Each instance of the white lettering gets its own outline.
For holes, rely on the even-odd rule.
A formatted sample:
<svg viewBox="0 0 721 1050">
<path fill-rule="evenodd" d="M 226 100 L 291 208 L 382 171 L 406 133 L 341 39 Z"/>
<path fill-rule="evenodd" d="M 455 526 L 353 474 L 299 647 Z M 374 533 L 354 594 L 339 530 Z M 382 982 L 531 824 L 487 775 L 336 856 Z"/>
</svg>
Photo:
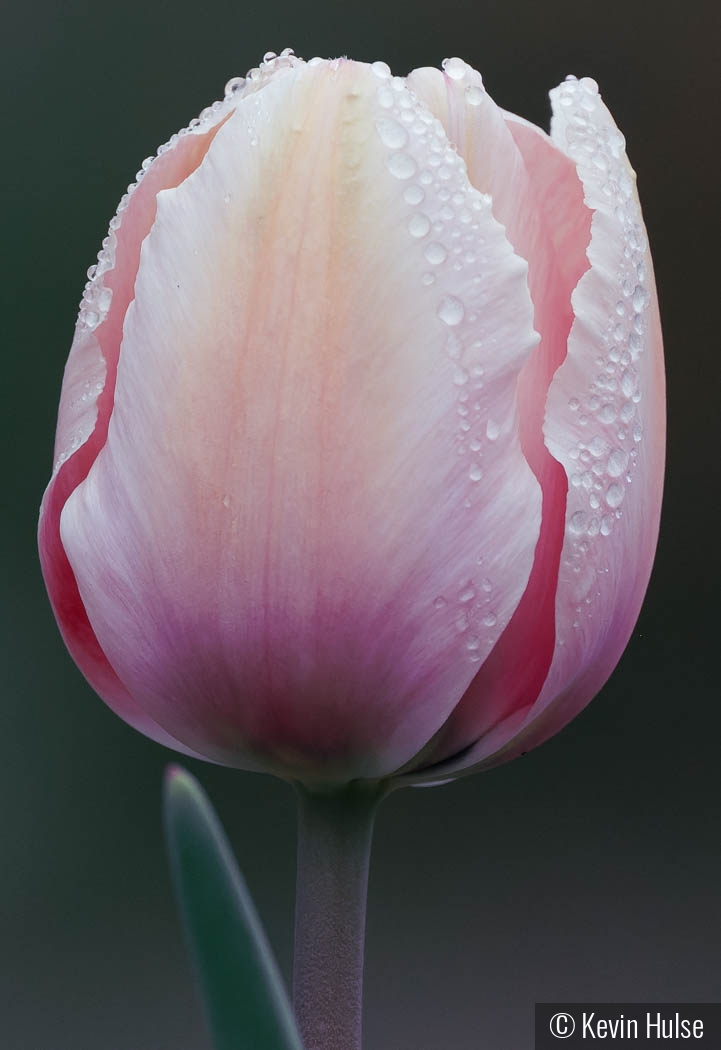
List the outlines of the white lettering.
<svg viewBox="0 0 721 1050">
<path fill-rule="evenodd" d="M 583 1013 L 582 1038 L 601 1039 L 609 1038 L 616 1039 L 638 1039 L 638 1022 L 634 1019 L 627 1019 L 622 1013 L 619 1018 L 611 1019 L 595 1019 L 595 1011 L 589 1014 Z"/>
<path fill-rule="evenodd" d="M 647 1038 L 666 1039 L 678 1039 L 703 1038 L 703 1022 L 697 1019 L 692 1022 L 685 1018 L 681 1018 L 677 1011 L 672 1018 L 663 1019 L 659 1013 L 655 1013 L 655 1020 L 652 1019 L 653 1015 L 646 1013 L 647 1021 L 646 1026 Z"/>
<path fill-rule="evenodd" d="M 587 1016 L 584 1011 L 583 1018 L 583 1023 L 582 1034 L 583 1038 L 586 1038 L 587 1032 L 590 1038 L 596 1038 L 595 1034 L 591 1026 L 592 1021 L 596 1013 L 594 1012 Z"/>
<path fill-rule="evenodd" d="M 656 1038 L 661 1038 L 661 1022 L 659 1013 L 656 1014 L 656 1021 L 651 1021 L 651 1014 L 647 1014 L 647 1038 L 651 1038 L 653 1035 Z M 656 1029 L 655 1033 L 651 1031 L 654 1027 Z"/>
</svg>

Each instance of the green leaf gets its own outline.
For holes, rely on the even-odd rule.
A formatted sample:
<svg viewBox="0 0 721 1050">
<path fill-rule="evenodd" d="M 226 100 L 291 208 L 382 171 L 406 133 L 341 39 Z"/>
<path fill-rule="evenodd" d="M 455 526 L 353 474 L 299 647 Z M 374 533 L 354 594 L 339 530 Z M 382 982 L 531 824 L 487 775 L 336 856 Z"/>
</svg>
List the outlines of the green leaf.
<svg viewBox="0 0 721 1050">
<path fill-rule="evenodd" d="M 192 956 L 195 963 L 215 1050 L 302 1050 L 302 1045 L 277 965 L 218 818 L 197 780 L 178 766 L 170 766 L 166 776 L 164 799 L 165 829 L 175 888 Z"/>
</svg>

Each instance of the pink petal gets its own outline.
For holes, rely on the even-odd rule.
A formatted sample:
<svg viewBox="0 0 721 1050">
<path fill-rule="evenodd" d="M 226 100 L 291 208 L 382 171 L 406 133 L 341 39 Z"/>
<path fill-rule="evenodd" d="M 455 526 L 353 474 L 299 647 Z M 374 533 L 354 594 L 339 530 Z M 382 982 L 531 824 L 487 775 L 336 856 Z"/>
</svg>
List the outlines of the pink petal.
<svg viewBox="0 0 721 1050">
<path fill-rule="evenodd" d="M 445 75 L 431 68 L 414 72 L 409 79 L 415 91 L 431 106 L 464 156 L 472 185 L 492 196 L 494 216 L 503 224 L 516 252 L 529 261 L 528 283 L 534 306 L 534 325 L 542 340 L 521 371 L 519 387 L 522 448 L 543 490 L 543 518 L 531 578 L 512 619 L 424 759 L 437 761 L 464 749 L 500 723 L 508 727 L 519 721 L 508 719 L 518 711 L 526 712 L 540 691 L 551 663 L 555 638 L 554 608 L 564 524 L 567 483 L 565 472 L 544 445 L 543 422 L 547 392 L 554 373 L 566 356 L 568 334 L 572 324 L 571 293 L 588 264 L 586 250 L 590 235 L 590 212 L 584 204 L 582 188 L 573 162 L 540 130 L 500 110 L 486 93 L 479 74 L 456 59 L 448 61 Z M 494 594 L 490 590 L 486 599 L 492 604 Z"/>
<path fill-rule="evenodd" d="M 112 411 L 115 378 L 124 318 L 132 296 L 142 240 L 154 222 L 158 190 L 180 183 L 199 164 L 228 110 L 195 130 L 179 136 L 159 154 L 122 206 L 111 226 L 94 278 L 88 283 L 64 375 L 55 444 L 55 468 L 41 505 L 39 528 L 39 550 L 44 577 L 55 616 L 68 649 L 90 684 L 117 714 L 155 740 L 192 754 L 162 729 L 135 702 L 108 661 L 92 629 L 78 591 L 77 584 L 60 537 L 60 515 L 71 492 L 82 482 L 106 439 L 109 418 Z"/>
<path fill-rule="evenodd" d="M 94 632 L 124 684 L 155 720 L 191 748 L 230 764 L 245 765 L 251 756 L 288 775 L 359 776 L 386 773 L 411 757 L 441 725 L 509 621 L 528 579 L 539 528 L 539 490 L 521 452 L 515 393 L 518 375 L 535 341 L 525 269 L 437 123 L 399 82 L 353 63 L 337 61 L 294 70 L 238 104 L 237 113 L 221 128 L 201 165 L 183 184 L 160 195 L 157 219 L 143 246 L 133 303 L 128 311 L 107 443 L 62 512 L 62 535 Z M 494 620 L 486 619 L 481 581 L 488 574 L 494 581 Z"/>
<path fill-rule="evenodd" d="M 591 268 L 580 281 L 572 300 L 575 316 L 566 359 L 551 384 L 544 428 L 548 447 L 563 466 L 570 482 L 556 605 L 556 641 L 551 667 L 542 691 L 524 719 L 505 739 L 483 740 L 465 756 L 464 768 L 493 766 L 541 743 L 573 718 L 604 685 L 625 648 L 639 612 L 650 575 L 658 533 L 664 466 L 665 410 L 662 338 L 652 265 L 632 171 L 624 151 L 624 141 L 591 81 L 570 82 L 551 92 L 554 114 L 551 137 L 576 163 L 588 206 L 593 210 L 592 237 L 588 253 Z"/>
</svg>

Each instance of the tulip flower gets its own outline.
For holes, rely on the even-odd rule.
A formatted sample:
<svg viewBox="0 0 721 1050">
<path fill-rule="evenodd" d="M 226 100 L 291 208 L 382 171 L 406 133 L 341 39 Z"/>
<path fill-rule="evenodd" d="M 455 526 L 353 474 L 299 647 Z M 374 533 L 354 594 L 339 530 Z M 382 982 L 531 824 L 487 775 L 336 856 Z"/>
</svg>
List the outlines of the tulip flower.
<svg viewBox="0 0 721 1050">
<path fill-rule="evenodd" d="M 62 388 L 54 470 L 40 513 L 40 552 L 49 595 L 66 645 L 90 684 L 121 718 L 162 744 L 218 763 L 270 772 L 299 783 L 333 810 L 334 788 L 442 781 L 508 760 L 547 739 L 581 710 L 605 683 L 628 641 L 645 593 L 657 538 L 664 458 L 664 386 L 660 324 L 649 250 L 624 141 L 591 79 L 569 78 L 553 91 L 551 136 L 493 103 L 477 73 L 459 59 L 394 78 L 385 64 L 297 59 L 287 51 L 227 85 L 226 95 L 146 161 L 122 202 L 88 280 Z M 305 1021 L 309 1048 L 327 1044 Z M 301 980 L 300 1013 L 313 1011 Z M 336 1045 L 356 1045 L 346 1029 Z"/>
</svg>

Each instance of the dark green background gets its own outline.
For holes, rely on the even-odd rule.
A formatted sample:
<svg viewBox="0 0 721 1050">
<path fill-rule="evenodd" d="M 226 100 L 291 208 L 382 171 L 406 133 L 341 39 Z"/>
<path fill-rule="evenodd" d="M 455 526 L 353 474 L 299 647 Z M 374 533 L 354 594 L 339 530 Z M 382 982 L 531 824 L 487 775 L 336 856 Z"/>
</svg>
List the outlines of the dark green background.
<svg viewBox="0 0 721 1050">
<path fill-rule="evenodd" d="M 595 76 L 630 145 L 655 256 L 668 355 L 670 447 L 665 509 L 657 566 L 638 628 L 614 678 L 587 712 L 546 746 L 507 767 L 444 788 L 399 793 L 381 811 L 371 872 L 366 1003 L 368 1050 L 529 1050 L 535 1000 L 717 1001 L 721 981 L 721 884 L 718 651 L 719 620 L 718 21 L 715 2 L 471 0 L 372 0 L 366 3 L 150 3 L 137 0 L 91 5 L 14 1 L 2 15 L 3 142 L 2 367 L 3 425 L 3 676 L 0 781 L 0 1043 L 5 1050 L 205 1050 L 207 1044 L 172 904 L 160 835 L 159 790 L 168 753 L 128 729 L 94 697 L 61 645 L 40 580 L 34 541 L 37 507 L 49 474 L 57 398 L 84 277 L 119 197 L 144 157 L 221 92 L 227 78 L 256 64 L 264 51 L 293 45 L 298 53 L 385 60 L 399 73 L 458 53 L 477 66 L 500 104 L 544 125 L 549 115 L 546 92 L 569 72 Z M 295 800 L 280 781 L 194 764 L 227 826 L 285 972 L 291 951 Z"/>
</svg>

